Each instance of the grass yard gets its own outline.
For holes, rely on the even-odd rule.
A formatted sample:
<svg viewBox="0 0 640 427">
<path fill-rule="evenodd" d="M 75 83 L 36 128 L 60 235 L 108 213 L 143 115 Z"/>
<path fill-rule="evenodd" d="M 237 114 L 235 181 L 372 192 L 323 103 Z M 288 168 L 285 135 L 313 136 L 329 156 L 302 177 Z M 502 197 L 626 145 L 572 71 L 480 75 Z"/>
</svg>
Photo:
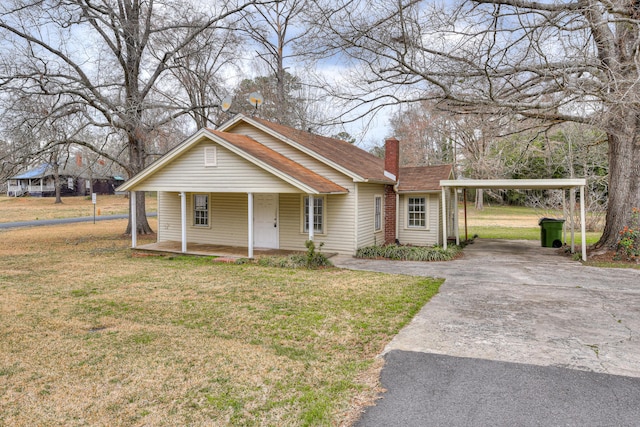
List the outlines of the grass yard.
<svg viewBox="0 0 640 427">
<path fill-rule="evenodd" d="M 537 223 L 542 216 L 562 218 L 562 212 L 542 212 L 532 208 L 512 206 L 487 206 L 481 211 L 476 210 L 471 203 L 467 206 L 468 230 L 469 238 L 477 234 L 480 238 L 503 239 L 515 240 L 519 239 L 528 240 L 540 240 L 540 227 Z M 599 240 L 601 233 L 597 232 L 587 232 L 587 244 L 592 245 Z M 464 239 L 464 212 L 461 204 L 459 213 L 460 235 Z M 580 229 L 577 225 L 575 232 L 576 246 L 581 243 Z M 570 239 L 570 230 L 567 226 L 567 243 Z"/>
<path fill-rule="evenodd" d="M 404 324 L 438 291 L 439 280 L 332 269 L 305 271 L 216 263 L 207 258 L 183 257 L 132 257 L 128 247 L 131 241 L 121 234 L 126 224 L 125 220 L 1 231 L 0 253 L 0 425 L 15 426 L 54 425 L 164 426 L 183 425 L 344 425 L 353 420 L 359 406 L 374 399 L 381 362 L 376 356 Z"/>
<path fill-rule="evenodd" d="M 8 197 L 4 194 L 0 199 L 0 223 L 20 221 L 64 218 L 93 216 L 93 204 L 90 196 L 86 197 L 80 196 L 62 198 L 63 204 L 55 204 L 55 198 L 47 197 Z M 129 199 L 121 195 L 97 195 L 96 211 L 101 215 L 127 214 L 129 207 Z M 155 212 L 157 205 L 157 197 L 147 195 L 146 200 L 147 212 Z"/>
</svg>

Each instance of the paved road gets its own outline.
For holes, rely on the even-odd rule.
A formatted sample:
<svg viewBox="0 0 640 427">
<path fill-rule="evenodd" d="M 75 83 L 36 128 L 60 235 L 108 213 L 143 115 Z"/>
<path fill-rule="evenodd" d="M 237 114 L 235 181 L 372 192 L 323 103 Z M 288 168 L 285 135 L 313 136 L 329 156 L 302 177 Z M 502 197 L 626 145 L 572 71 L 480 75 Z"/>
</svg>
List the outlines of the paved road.
<svg viewBox="0 0 640 427">
<path fill-rule="evenodd" d="M 640 422 L 640 379 L 560 368 L 472 359 L 425 353 L 393 350 L 386 355 L 381 380 L 387 391 L 374 407 L 369 408 L 356 425 L 360 427 L 369 426 L 401 426 L 405 427 L 448 426 L 638 426 Z"/>
<path fill-rule="evenodd" d="M 25 227 L 43 226 L 84 222 L 94 222 L 94 216 L 90 216 L 88 217 L 65 218 L 57 219 L 39 220 L 14 222 L 4 223 L 0 223 L 0 229 L 7 229 Z M 128 214 L 121 214 L 117 215 L 112 215 L 96 216 L 95 221 L 115 220 L 128 218 Z M 148 213 L 147 217 L 153 217 L 157 215 L 156 213 Z"/>
<path fill-rule="evenodd" d="M 618 400 L 628 384 L 640 385 L 640 270 L 590 268 L 558 255 L 555 249 L 540 248 L 537 242 L 480 240 L 466 248 L 464 259 L 446 263 L 427 263 L 360 260 L 346 257 L 333 258 L 334 263 L 341 267 L 447 278 L 439 292 L 384 350 L 386 364 L 382 375 L 383 386 L 389 390 L 378 404 L 367 411 L 360 426 L 386 425 L 384 415 L 391 415 L 406 420 L 416 419 L 415 425 L 425 425 L 418 409 L 425 405 L 416 404 L 413 410 L 404 406 L 409 395 L 418 403 L 427 396 L 443 396 L 435 401 L 443 407 L 429 406 L 434 417 L 428 425 L 478 425 L 495 424 L 542 425 L 580 425 L 581 418 L 571 414 L 571 407 L 581 408 L 595 420 L 601 420 L 601 414 L 612 414 L 587 400 L 596 382 L 611 393 L 601 393 L 602 405 L 618 409 Z M 442 368 L 436 362 L 439 357 L 452 361 L 449 370 L 453 379 L 465 378 L 466 389 L 436 375 L 431 375 L 432 380 L 420 381 L 420 375 Z M 628 407 L 607 423 L 594 423 L 590 425 L 629 425 L 627 416 L 638 416 L 637 412 Z M 460 414 L 446 423 L 435 414 Z M 631 398 L 636 408 L 640 407 L 640 394 L 636 392 Z M 571 382 L 567 379 L 577 374 L 590 379 Z M 554 398 L 555 390 L 564 390 L 566 399 Z M 497 390 L 502 390 L 502 400 L 491 400 Z M 503 370 L 511 372 L 511 380 L 498 374 Z M 511 420 L 502 416 L 510 413 L 519 417 Z M 483 415 L 482 409 L 485 404 L 491 410 Z M 553 415 L 541 414 L 543 406 Z M 476 405 L 474 412 L 466 411 Z"/>
</svg>

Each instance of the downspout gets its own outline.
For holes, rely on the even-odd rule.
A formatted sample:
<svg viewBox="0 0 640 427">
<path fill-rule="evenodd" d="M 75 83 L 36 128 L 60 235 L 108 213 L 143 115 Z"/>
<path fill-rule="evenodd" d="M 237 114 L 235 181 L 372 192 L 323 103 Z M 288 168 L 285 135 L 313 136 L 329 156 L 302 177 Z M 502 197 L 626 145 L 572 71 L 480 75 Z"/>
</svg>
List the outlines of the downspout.
<svg viewBox="0 0 640 427">
<path fill-rule="evenodd" d="M 395 185 L 393 187 L 395 194 L 396 199 L 395 214 L 395 242 L 399 244 L 399 190 L 398 192 L 399 184 L 399 178 Z"/>
</svg>

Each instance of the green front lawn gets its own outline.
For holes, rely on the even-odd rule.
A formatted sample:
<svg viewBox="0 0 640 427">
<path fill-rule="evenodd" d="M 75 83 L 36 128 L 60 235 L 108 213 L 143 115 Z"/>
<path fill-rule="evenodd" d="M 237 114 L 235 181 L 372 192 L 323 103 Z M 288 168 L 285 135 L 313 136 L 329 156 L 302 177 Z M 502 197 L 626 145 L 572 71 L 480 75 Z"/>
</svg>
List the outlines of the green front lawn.
<svg viewBox="0 0 640 427">
<path fill-rule="evenodd" d="M 0 425 L 24 426 L 29 425 L 168 425 L 337 425 L 352 419 L 363 402 L 372 402 L 378 391 L 377 379 L 381 363 L 376 357 L 390 340 L 438 290 L 441 280 L 332 269 L 311 271 L 273 268 L 252 264 L 238 265 L 217 263 L 208 258 L 178 257 L 131 257 L 128 239 L 119 234 L 126 226 L 125 220 L 99 223 L 3 231 L 0 254 Z"/>
</svg>

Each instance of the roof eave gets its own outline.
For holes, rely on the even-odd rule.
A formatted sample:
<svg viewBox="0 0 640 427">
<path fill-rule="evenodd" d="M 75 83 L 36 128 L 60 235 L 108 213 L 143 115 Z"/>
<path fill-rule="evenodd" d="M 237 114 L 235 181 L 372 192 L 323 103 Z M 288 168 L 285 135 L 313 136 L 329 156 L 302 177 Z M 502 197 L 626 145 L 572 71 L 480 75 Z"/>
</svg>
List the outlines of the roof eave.
<svg viewBox="0 0 640 427">
<path fill-rule="evenodd" d="M 421 189 L 415 189 L 411 190 L 398 190 L 398 194 L 419 194 L 434 193 L 438 193 L 442 190 L 440 189 L 427 189 L 429 190 Z"/>
</svg>

